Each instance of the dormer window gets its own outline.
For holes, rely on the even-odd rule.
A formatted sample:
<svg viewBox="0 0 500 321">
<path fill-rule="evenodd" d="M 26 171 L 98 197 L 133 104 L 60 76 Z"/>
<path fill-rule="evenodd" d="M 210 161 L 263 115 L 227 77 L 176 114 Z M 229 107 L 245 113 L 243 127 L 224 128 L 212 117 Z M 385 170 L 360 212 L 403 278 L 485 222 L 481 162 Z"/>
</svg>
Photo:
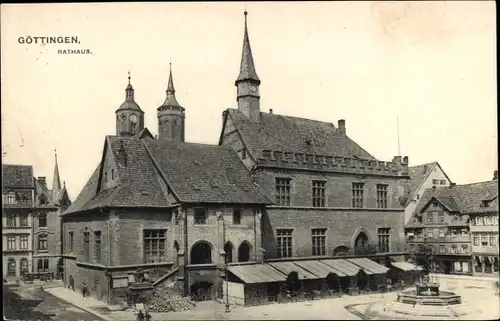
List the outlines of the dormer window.
<svg viewBox="0 0 500 321">
<path fill-rule="evenodd" d="M 487 200 L 482 200 L 481 205 L 481 207 L 489 207 L 489 201 Z"/>
</svg>

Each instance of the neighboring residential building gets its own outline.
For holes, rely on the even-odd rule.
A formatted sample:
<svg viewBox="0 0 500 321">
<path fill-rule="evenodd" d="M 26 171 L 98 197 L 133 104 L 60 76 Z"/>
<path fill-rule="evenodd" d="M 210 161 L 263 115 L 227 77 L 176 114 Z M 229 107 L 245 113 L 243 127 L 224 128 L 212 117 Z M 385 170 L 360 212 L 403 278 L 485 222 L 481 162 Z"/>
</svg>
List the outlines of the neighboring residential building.
<svg viewBox="0 0 500 321">
<path fill-rule="evenodd" d="M 62 276 L 61 239 L 61 228 L 62 228 L 60 215 L 71 203 L 66 188 L 66 183 L 62 187 L 60 177 L 56 153 L 52 189 L 48 189 L 46 177 L 39 177 L 35 180 L 35 201 L 33 211 L 33 268 L 33 272 L 51 272 L 53 276 L 58 278 Z"/>
<path fill-rule="evenodd" d="M 494 275 L 498 277 L 499 269 L 499 218 L 498 195 L 498 183 L 497 170 L 495 170 L 492 182 L 483 182 L 485 191 L 483 195 L 480 199 L 480 203 L 476 203 L 475 209 L 469 214 L 470 218 L 470 227 L 472 242 L 472 258 L 474 275 Z"/>
<path fill-rule="evenodd" d="M 408 179 L 408 157 L 395 156 L 392 161 L 380 161 L 348 137 L 345 120 L 338 120 L 338 128 L 328 122 L 277 114 L 271 109 L 265 113 L 260 106 L 260 79 L 257 74 L 245 20 L 244 41 L 239 75 L 236 80 L 238 109 L 226 109 L 223 113 L 223 123 L 219 145 L 232 147 L 251 171 L 255 180 L 263 191 L 275 203 L 266 209 L 263 230 L 263 247 L 266 259 L 317 256 L 331 256 L 354 254 L 396 253 L 404 250 L 404 193 L 403 182 Z"/>
<path fill-rule="evenodd" d="M 31 213 L 33 208 L 34 192 L 33 167 L 24 165 L 12 165 L 2 164 L 2 237 L 3 277 L 9 280 L 19 280 L 23 273 L 32 271 L 32 217 Z"/>
<path fill-rule="evenodd" d="M 498 194 L 496 181 L 460 185 L 452 184 L 448 187 L 435 187 L 426 190 L 410 221 L 406 226 L 407 244 L 409 252 L 417 251 L 425 242 L 434 248 L 436 256 L 436 271 L 448 274 L 472 274 L 472 266 L 471 257 L 473 253 L 471 243 L 470 217 L 475 216 L 485 209 L 480 207 L 484 200 L 494 200 Z"/>
<path fill-rule="evenodd" d="M 415 210 L 420 202 L 422 196 L 426 189 L 436 186 L 437 187 L 448 186 L 452 183 L 438 162 L 432 162 L 424 164 L 409 167 L 409 172 L 410 180 L 408 180 L 406 188 L 409 197 L 405 206 L 405 226 L 409 222 Z"/>
<path fill-rule="evenodd" d="M 261 261 L 260 245 L 261 241 L 260 214 L 266 205 L 271 203 L 259 190 L 252 180 L 249 172 L 233 150 L 224 146 L 184 143 L 184 108 L 180 106 L 175 97 L 172 74 L 170 73 L 166 100 L 158 109 L 160 139 L 156 140 L 144 126 L 144 113 L 134 99 L 134 90 L 130 82 L 126 89 L 126 100 L 116 112 L 117 136 L 106 136 L 101 161 L 76 200 L 63 214 L 65 286 L 70 276 L 74 276 L 77 289 L 86 281 L 91 296 L 113 303 L 128 300 L 128 288 L 139 268 L 147 272 L 149 278 L 156 281 L 169 276 L 177 277 L 187 294 L 197 295 L 201 292 L 212 297 L 222 293 L 221 279 L 226 255 L 229 262 Z"/>
</svg>

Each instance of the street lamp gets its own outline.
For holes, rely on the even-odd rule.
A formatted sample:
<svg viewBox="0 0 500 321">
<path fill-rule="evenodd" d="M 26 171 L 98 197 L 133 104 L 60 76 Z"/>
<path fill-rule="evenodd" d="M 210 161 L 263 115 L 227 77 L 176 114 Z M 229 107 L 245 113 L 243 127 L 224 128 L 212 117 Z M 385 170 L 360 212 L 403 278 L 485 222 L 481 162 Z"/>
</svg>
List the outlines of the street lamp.
<svg viewBox="0 0 500 321">
<path fill-rule="evenodd" d="M 226 253 L 224 248 L 225 242 L 225 222 L 224 217 L 222 212 L 218 212 L 218 221 L 222 221 L 223 233 L 223 240 L 222 244 L 225 255 L 224 257 L 225 259 L 225 273 L 226 289 L 226 293 L 225 312 L 227 313 L 231 312 L 230 309 L 229 299 L 228 286 L 228 266 L 227 253 Z"/>
</svg>

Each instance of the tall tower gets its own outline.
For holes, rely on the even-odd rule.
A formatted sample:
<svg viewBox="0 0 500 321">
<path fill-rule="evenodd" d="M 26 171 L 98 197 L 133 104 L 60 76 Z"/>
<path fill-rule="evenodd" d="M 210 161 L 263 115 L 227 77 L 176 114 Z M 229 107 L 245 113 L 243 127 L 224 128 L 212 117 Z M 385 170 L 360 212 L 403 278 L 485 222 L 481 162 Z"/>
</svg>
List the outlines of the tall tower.
<svg viewBox="0 0 500 321">
<path fill-rule="evenodd" d="M 260 117 L 260 98 L 259 87 L 261 82 L 256 72 L 249 39 L 247 24 L 247 11 L 244 12 L 245 21 L 243 45 L 239 76 L 235 82 L 235 86 L 237 87 L 237 96 L 238 108 L 251 122 L 258 122 Z"/>
<path fill-rule="evenodd" d="M 163 104 L 157 108 L 159 139 L 184 142 L 185 138 L 185 109 L 177 101 L 175 95 L 175 90 L 173 82 L 172 68 L 170 63 L 170 71 L 167 90 L 166 91 L 166 98 Z"/>
<path fill-rule="evenodd" d="M 119 108 L 115 111 L 116 117 L 116 136 L 133 136 L 139 133 L 144 127 L 144 113 L 139 106 L 135 101 L 134 96 L 134 90 L 131 84 L 130 72 L 129 71 L 128 81 L 128 85 L 125 90 L 126 96 L 125 100 Z"/>
</svg>

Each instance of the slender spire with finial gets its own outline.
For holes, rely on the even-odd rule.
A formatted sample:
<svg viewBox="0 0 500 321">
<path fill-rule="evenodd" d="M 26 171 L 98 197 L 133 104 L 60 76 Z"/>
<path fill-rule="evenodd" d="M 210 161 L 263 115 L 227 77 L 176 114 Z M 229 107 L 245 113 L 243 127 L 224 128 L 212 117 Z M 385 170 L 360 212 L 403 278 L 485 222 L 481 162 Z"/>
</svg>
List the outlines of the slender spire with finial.
<svg viewBox="0 0 500 321">
<path fill-rule="evenodd" d="M 57 204 L 59 200 L 59 195 L 61 190 L 61 186 L 60 177 L 58 166 L 58 160 L 57 151 L 58 150 L 54 149 L 55 157 L 55 163 L 53 179 L 52 190 L 52 199 L 55 205 L 56 204 Z"/>
<path fill-rule="evenodd" d="M 256 72 L 248 34 L 247 19 L 248 13 L 245 9 L 244 14 L 245 18 L 244 35 L 242 55 L 240 67 L 240 72 L 238 77 L 235 83 L 236 86 L 238 82 L 244 80 L 252 80 L 259 84 L 260 84 L 260 80 Z"/>
<path fill-rule="evenodd" d="M 134 101 L 134 90 L 131 84 L 131 74 L 129 70 L 128 73 L 128 84 L 126 88 L 126 101 Z"/>
<path fill-rule="evenodd" d="M 175 95 L 175 89 L 173 79 L 172 70 L 172 66 L 171 62 L 169 63 L 170 69 L 168 83 L 167 89 L 166 92 L 166 98 L 163 104 L 163 106 L 175 106 L 180 107 L 180 105 L 177 101 Z"/>
</svg>

